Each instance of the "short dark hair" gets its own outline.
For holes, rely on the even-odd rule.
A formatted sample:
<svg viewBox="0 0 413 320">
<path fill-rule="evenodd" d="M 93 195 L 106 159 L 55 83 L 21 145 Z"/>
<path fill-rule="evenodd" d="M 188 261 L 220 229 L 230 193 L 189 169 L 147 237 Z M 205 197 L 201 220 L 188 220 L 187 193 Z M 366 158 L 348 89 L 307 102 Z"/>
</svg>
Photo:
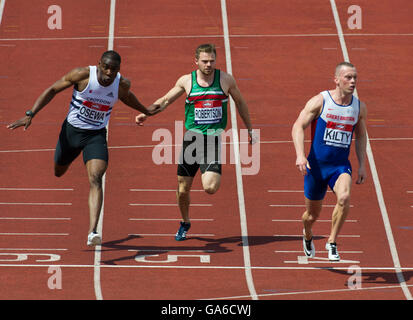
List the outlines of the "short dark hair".
<svg viewBox="0 0 413 320">
<path fill-rule="evenodd" d="M 117 52 L 113 50 L 109 50 L 109 51 L 104 52 L 101 57 L 101 61 L 102 60 L 105 58 L 109 58 L 107 59 L 113 60 L 119 63 L 120 65 L 121 61 L 121 57 Z"/>
<path fill-rule="evenodd" d="M 216 52 L 215 45 L 213 44 L 200 44 L 202 45 L 198 46 L 195 52 L 195 55 L 196 59 L 199 59 L 200 53 L 203 52 L 210 53 L 214 53 L 214 54 L 216 58 Z"/>
<path fill-rule="evenodd" d="M 340 71 L 342 67 L 346 67 L 355 68 L 355 67 L 352 63 L 345 61 L 343 62 L 339 62 L 341 63 L 337 64 L 335 71 L 335 75 L 337 75 L 339 71 Z"/>
</svg>

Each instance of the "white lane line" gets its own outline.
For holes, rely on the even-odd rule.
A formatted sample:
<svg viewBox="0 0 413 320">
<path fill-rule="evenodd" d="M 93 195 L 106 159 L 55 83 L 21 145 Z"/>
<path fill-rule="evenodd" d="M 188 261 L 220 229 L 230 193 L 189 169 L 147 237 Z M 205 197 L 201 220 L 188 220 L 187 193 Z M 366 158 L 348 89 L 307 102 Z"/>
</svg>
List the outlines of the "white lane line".
<svg viewBox="0 0 413 320">
<path fill-rule="evenodd" d="M 134 192 L 175 192 L 178 190 L 174 189 L 129 189 L 129 191 Z M 191 188 L 191 192 L 204 192 L 204 190 L 200 190 L 194 189 L 193 191 Z"/>
<path fill-rule="evenodd" d="M 215 250 L 200 250 L 182 249 L 128 249 L 128 251 L 133 252 L 139 251 L 146 252 L 184 252 L 215 252 Z"/>
<path fill-rule="evenodd" d="M 323 34 L 319 33 L 313 33 L 311 34 L 248 34 L 230 35 L 229 38 L 275 38 L 282 37 L 286 38 L 307 37 L 336 37 L 337 33 L 327 33 Z M 109 38 L 106 36 L 90 36 L 88 37 L 54 37 L 12 38 L 2 38 L 0 41 L 49 41 L 63 41 L 86 40 L 105 40 Z M 163 35 L 159 36 L 117 36 L 112 38 L 120 40 L 123 39 L 189 39 L 212 38 L 223 38 L 223 35 L 183 35 L 179 36 L 175 35 Z M 358 34 L 344 34 L 344 36 L 357 37 L 412 37 L 413 33 L 362 33 Z"/>
<path fill-rule="evenodd" d="M 268 206 L 273 207 L 288 207 L 286 208 L 291 207 L 305 207 L 305 204 L 290 204 L 292 205 L 286 204 L 271 204 Z M 322 205 L 322 207 L 326 207 L 333 208 L 337 205 Z M 354 205 L 350 205 L 350 207 L 354 207 Z"/>
<path fill-rule="evenodd" d="M 129 220 L 134 221 L 182 221 L 182 219 L 164 218 L 129 218 Z M 196 219 L 192 219 L 191 217 L 191 221 L 214 221 L 214 219 L 202 219 L 200 218 Z"/>
<path fill-rule="evenodd" d="M 40 206 L 70 206 L 73 204 L 71 203 L 39 203 L 27 202 L 29 203 L 21 202 L 0 202 L 0 205 L 30 205 L 35 206 L 33 205 Z"/>
<path fill-rule="evenodd" d="M 200 266 L 169 265 L 132 265 L 101 265 L 101 268 L 128 268 L 135 269 L 144 268 L 148 269 L 152 268 L 161 269 L 214 269 L 241 270 L 245 269 L 245 266 Z M 348 266 L 344 267 L 335 266 L 327 266 L 322 268 L 318 267 L 306 266 L 293 266 L 289 267 L 285 266 L 276 267 L 272 266 L 252 266 L 251 269 L 258 270 L 301 270 L 308 271 L 339 270 L 348 271 Z M 94 268 L 94 265 L 87 265 L 43 264 L 0 264 L 0 267 L 45 267 L 56 266 L 70 268 Z M 395 271 L 395 267 L 360 267 L 361 270 L 366 271 L 370 270 L 375 271 Z M 413 271 L 413 267 L 409 268 L 405 267 L 401 269 L 404 271 Z M 399 284 L 395 288 L 400 288 Z M 246 298 L 250 298 L 249 294 Z"/>
<path fill-rule="evenodd" d="M 179 206 L 176 204 L 161 204 L 157 203 L 153 204 L 149 203 L 131 203 L 128 205 L 133 206 Z M 190 204 L 190 206 L 199 207 L 210 207 L 214 205 L 210 204 Z"/>
<path fill-rule="evenodd" d="M 134 233 L 136 234 L 127 234 L 130 236 L 158 236 L 165 237 L 163 236 L 171 237 L 175 236 L 175 232 L 174 234 L 144 234 L 140 233 L 138 234 Z M 212 237 L 216 235 L 214 234 L 191 234 L 189 233 L 186 235 L 190 236 L 195 237 L 193 236 L 197 236 Z"/>
<path fill-rule="evenodd" d="M 2 187 L 4 188 L 0 188 L 0 191 L 74 191 L 74 189 L 72 188 L 14 188 Z"/>
<path fill-rule="evenodd" d="M 303 253 L 303 251 L 295 250 L 275 250 L 274 253 L 295 253 L 293 254 L 299 253 Z M 340 250 L 340 253 L 346 253 L 361 254 L 365 252 L 361 251 L 346 251 Z M 323 252 L 327 253 L 329 251 L 325 250 L 317 250 L 317 252 Z"/>
<path fill-rule="evenodd" d="M 284 263 L 303 264 L 359 264 L 360 262 L 361 261 L 353 260 L 347 260 L 341 259 L 338 261 L 331 261 L 327 258 L 319 257 L 308 258 L 307 256 L 299 256 L 297 260 L 288 261 L 284 261 Z"/>
<path fill-rule="evenodd" d="M 29 38 L 6 38 L 0 39 L 0 41 L 63 41 L 86 40 L 105 40 L 110 38 L 106 36 L 88 36 L 86 37 L 41 37 L 35 38 L 37 37 Z M 165 35 L 163 36 L 114 36 L 113 38 L 114 40 L 131 39 L 190 39 L 195 38 L 193 39 L 204 38 L 222 38 L 222 35 L 185 35 L 179 36 L 173 35 L 169 36 Z M 336 36 L 336 34 L 332 34 L 331 36 Z M 405 34 L 408 35 L 410 34 Z"/>
<path fill-rule="evenodd" d="M 291 190 L 283 189 L 277 190 L 273 190 L 269 189 L 271 190 L 267 190 L 267 192 L 272 193 L 304 193 L 304 190 Z M 328 193 L 332 193 L 332 191 L 331 190 L 327 190 Z"/>
<path fill-rule="evenodd" d="M 7 236 L 43 236 L 67 236 L 70 234 L 68 233 L 0 233 L 0 235 Z"/>
<path fill-rule="evenodd" d="M 267 192 L 272 193 L 302 193 L 305 191 L 303 190 L 267 190 Z"/>
<path fill-rule="evenodd" d="M 95 246 L 94 263 L 94 285 L 96 300 L 103 300 L 103 297 L 101 287 L 100 272 L 101 250 L 101 245 Z M 110 5 L 109 25 L 108 38 L 108 50 L 113 50 L 114 46 L 114 36 L 115 14 L 116 0 L 111 0 Z M 102 181 L 103 197 L 99 220 L 96 231 L 103 237 L 103 225 L 104 209 L 104 205 L 106 177 L 106 173 L 104 173 Z M 106 138 L 108 141 L 109 128 L 109 124 L 107 124 L 106 129 Z"/>
<path fill-rule="evenodd" d="M 235 35 L 231 35 L 231 37 L 237 38 L 260 37 L 264 38 L 283 37 L 326 37 L 337 36 L 337 33 L 328 33 L 324 34 L 315 33 L 311 34 L 255 34 Z M 408 37 L 413 36 L 413 33 L 361 33 L 359 34 L 343 34 L 346 36 L 364 37 L 383 36 L 388 36 L 392 37 L 399 36 L 399 37 L 406 36 Z"/>
<path fill-rule="evenodd" d="M 15 153 L 36 152 L 55 151 L 55 149 L 49 148 L 43 149 L 34 149 L 12 150 L 0 150 L 0 153 Z M 409 141 L 413 140 L 413 137 L 394 137 L 392 138 L 369 138 L 370 141 L 377 141 L 377 142 L 381 141 L 385 142 L 390 141 Z M 134 145 L 130 146 L 108 146 L 108 149 L 125 149 L 146 148 L 151 148 L 159 146 L 157 145 Z M 274 140 L 268 141 L 263 140 L 259 142 L 262 144 L 274 144 L 293 143 L 293 140 L 277 141 Z M 174 147 L 182 145 L 178 145 L 172 144 L 174 145 L 163 145 L 163 147 L 169 146 Z M 312 142 L 309 140 L 305 140 L 306 143 Z M 225 144 L 233 145 L 233 143 L 222 143 Z M 153 191 L 159 191 L 161 190 L 153 189 Z M 142 189 L 138 191 L 144 191 Z M 196 190 L 199 191 L 204 191 L 202 190 Z M 239 142 L 242 144 L 243 142 Z M 175 191 L 177 190 L 172 190 Z M 195 190 L 190 190 L 193 191 Z M 332 191 L 327 191 L 330 192 Z"/>
<path fill-rule="evenodd" d="M 66 248 L 0 248 L 0 251 L 68 251 L 68 249 Z"/>
<path fill-rule="evenodd" d="M 242 245 L 245 270 L 246 282 L 252 299 L 257 300 L 258 299 L 252 276 L 250 255 L 248 239 L 248 232 L 245 205 L 241 166 L 240 161 L 239 140 L 238 133 L 237 116 L 233 99 L 230 98 L 231 119 L 233 139 L 233 146 L 235 158 L 235 164 L 238 198 L 240 213 L 240 219 L 242 239 L 243 247 Z M 221 9 L 224 37 L 225 50 L 227 70 L 228 74 L 232 74 L 232 66 L 230 46 L 227 10 L 225 0 L 221 0 Z"/>
<path fill-rule="evenodd" d="M 400 287 L 399 286 L 388 285 L 390 286 L 364 287 L 356 289 L 338 289 L 322 290 L 300 291 L 295 291 L 283 292 L 263 294 L 259 294 L 259 297 L 285 296 L 294 295 L 300 295 L 313 296 L 314 294 L 333 293 L 348 293 L 351 295 L 355 293 L 355 292 L 364 291 L 380 290 L 393 289 Z M 244 299 L 248 299 L 250 296 L 234 296 L 230 297 L 219 297 L 204 299 L 205 300 L 223 300 Z M 413 285 L 408 285 L 408 287 L 413 287 Z M 338 267 L 333 269 L 339 269 Z"/>
<path fill-rule="evenodd" d="M 71 218 L 63 218 L 45 217 L 0 217 L 0 220 L 71 220 Z"/>
<path fill-rule="evenodd" d="M 1 24 L 4 11 L 4 7 L 5 7 L 6 0 L 1 0 L 0 5 L 0 26 Z"/>
<path fill-rule="evenodd" d="M 300 219 L 273 219 L 270 221 L 277 222 L 291 222 L 298 223 L 298 222 L 302 223 L 302 220 Z M 327 220 L 317 220 L 317 222 L 326 222 L 330 223 L 332 222 L 331 218 L 330 220 L 326 219 Z M 347 220 L 345 221 L 351 223 L 351 222 L 355 223 L 359 221 L 356 220 Z"/>
<path fill-rule="evenodd" d="M 298 237 L 302 238 L 304 236 L 301 234 L 294 234 L 290 235 L 286 234 L 275 234 L 272 236 L 277 237 Z M 347 238 L 360 238 L 360 235 L 338 235 L 338 237 Z M 317 236 L 321 237 L 325 237 L 327 238 L 330 236 L 328 235 L 316 235 L 317 238 Z"/>
<path fill-rule="evenodd" d="M 25 149 L 23 150 L 0 150 L 0 153 L 14 153 L 35 152 L 40 152 L 51 151 L 55 151 L 55 149 Z"/>
<path fill-rule="evenodd" d="M 111 0 L 110 5 L 110 15 L 109 20 L 110 18 L 109 25 L 108 44 L 108 50 L 113 50 L 114 46 L 114 32 L 115 20 L 115 16 L 116 0 Z"/>
<path fill-rule="evenodd" d="M 407 286 L 403 275 L 401 271 L 401 267 L 399 259 L 395 241 L 392 232 L 390 221 L 388 216 L 387 209 L 385 204 L 380 182 L 377 171 L 374 158 L 369 139 L 367 132 L 367 155 L 377 196 L 380 209 L 392 257 L 394 266 L 397 269 L 396 274 L 401 287 L 405 296 L 407 300 L 413 300 L 413 298 Z M 350 61 L 344 37 L 336 5 L 335 0 L 330 0 L 330 2 L 339 38 L 344 59 L 348 62 Z M 354 95 L 358 96 L 356 89 Z"/>
</svg>

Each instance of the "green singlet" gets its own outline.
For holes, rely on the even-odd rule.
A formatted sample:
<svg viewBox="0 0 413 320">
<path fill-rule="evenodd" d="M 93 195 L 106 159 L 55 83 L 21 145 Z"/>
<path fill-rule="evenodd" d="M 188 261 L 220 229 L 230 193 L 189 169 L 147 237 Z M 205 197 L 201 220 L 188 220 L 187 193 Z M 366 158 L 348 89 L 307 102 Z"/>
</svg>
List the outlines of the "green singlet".
<svg viewBox="0 0 413 320">
<path fill-rule="evenodd" d="M 196 70 L 192 72 L 192 83 L 190 92 L 185 101 L 185 125 L 186 129 L 207 135 L 219 135 L 226 128 L 227 122 L 227 111 L 228 97 L 221 88 L 220 81 L 220 70 L 215 69 L 214 82 L 208 87 L 203 87 L 198 84 L 196 74 Z"/>
</svg>

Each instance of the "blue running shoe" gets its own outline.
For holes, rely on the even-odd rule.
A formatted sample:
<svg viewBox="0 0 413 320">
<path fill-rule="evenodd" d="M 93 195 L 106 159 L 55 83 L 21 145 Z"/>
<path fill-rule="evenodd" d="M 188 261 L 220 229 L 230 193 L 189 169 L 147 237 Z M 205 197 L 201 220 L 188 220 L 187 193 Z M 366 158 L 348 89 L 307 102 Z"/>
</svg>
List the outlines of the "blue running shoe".
<svg viewBox="0 0 413 320">
<path fill-rule="evenodd" d="M 184 222 L 180 222 L 180 227 L 178 231 L 175 236 L 175 240 L 177 241 L 181 241 L 186 240 L 186 235 L 192 224 Z"/>
</svg>

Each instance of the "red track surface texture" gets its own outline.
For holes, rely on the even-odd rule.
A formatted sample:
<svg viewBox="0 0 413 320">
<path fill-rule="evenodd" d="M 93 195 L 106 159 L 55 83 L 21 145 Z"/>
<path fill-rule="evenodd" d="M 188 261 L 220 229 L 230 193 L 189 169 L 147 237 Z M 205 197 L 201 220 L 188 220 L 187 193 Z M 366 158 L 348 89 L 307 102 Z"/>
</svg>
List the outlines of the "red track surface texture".
<svg viewBox="0 0 413 320">
<path fill-rule="evenodd" d="M 176 299 L 271 299 L 412 299 L 413 255 L 411 249 L 413 234 L 413 179 L 410 161 L 413 157 L 412 114 L 409 102 L 413 100 L 413 93 L 410 89 L 413 28 L 409 14 L 413 9 L 412 1 L 356 1 L 362 12 L 362 28 L 354 31 L 347 26 L 349 1 L 311 0 L 307 1 L 255 0 L 121 1 L 39 0 L 28 8 L 25 0 L 1 0 L 0 51 L 2 66 L 0 73 L 0 217 L 0 299 L 137 299 L 141 300 Z M 193 223 L 187 242 L 176 242 L 173 237 L 180 217 L 175 198 L 176 180 L 175 152 L 179 151 L 181 123 L 184 117 L 183 98 L 139 128 L 134 125 L 135 112 L 119 102 L 114 109 L 108 131 L 110 161 L 105 180 L 105 198 L 102 219 L 103 245 L 95 249 L 86 247 L 88 220 L 87 200 L 89 185 L 81 158 L 77 159 L 63 178 L 53 176 L 53 154 L 61 124 L 69 108 L 70 89 L 59 95 L 37 115 L 28 131 L 8 131 L 5 126 L 23 114 L 46 87 L 74 67 L 95 64 L 111 42 L 122 57 L 122 74 L 132 81 L 132 90 L 146 106 L 168 91 L 180 75 L 194 70 L 193 51 L 200 43 L 213 42 L 218 47 L 217 66 L 225 71 L 230 67 L 248 104 L 254 128 L 260 131 L 260 165 L 258 174 L 243 176 L 240 186 L 235 163 L 224 164 L 222 184 L 218 193 L 212 196 L 202 193 L 199 174 L 193 185 L 191 215 Z M 358 95 L 368 106 L 369 176 L 365 184 L 353 187 L 351 212 L 338 240 L 342 260 L 338 263 L 329 262 L 324 247 L 330 229 L 331 207 L 325 207 L 314 229 L 317 257 L 304 260 L 301 241 L 303 204 L 302 179 L 295 167 L 295 154 L 290 134 L 292 124 L 306 101 L 319 92 L 333 87 L 333 68 L 343 59 L 343 48 L 333 14 L 332 3 L 336 4 L 350 61 L 357 66 L 359 73 Z M 160 128 L 172 132 L 173 164 L 156 165 L 153 160 L 154 146 L 160 143 L 152 137 Z M 62 30 L 50 30 L 48 7 L 53 4 L 62 7 Z M 358 289 L 351 289 L 352 278 L 351 265 L 359 272 Z M 324 204 L 334 205 L 334 196 L 329 193 Z M 353 167 L 358 168 L 353 149 L 351 157 Z M 111 14 L 115 33 L 110 37 Z M 226 151 L 228 160 L 232 146 L 228 143 Z M 238 128 L 243 129 L 243 123 L 238 118 Z"/>
</svg>

